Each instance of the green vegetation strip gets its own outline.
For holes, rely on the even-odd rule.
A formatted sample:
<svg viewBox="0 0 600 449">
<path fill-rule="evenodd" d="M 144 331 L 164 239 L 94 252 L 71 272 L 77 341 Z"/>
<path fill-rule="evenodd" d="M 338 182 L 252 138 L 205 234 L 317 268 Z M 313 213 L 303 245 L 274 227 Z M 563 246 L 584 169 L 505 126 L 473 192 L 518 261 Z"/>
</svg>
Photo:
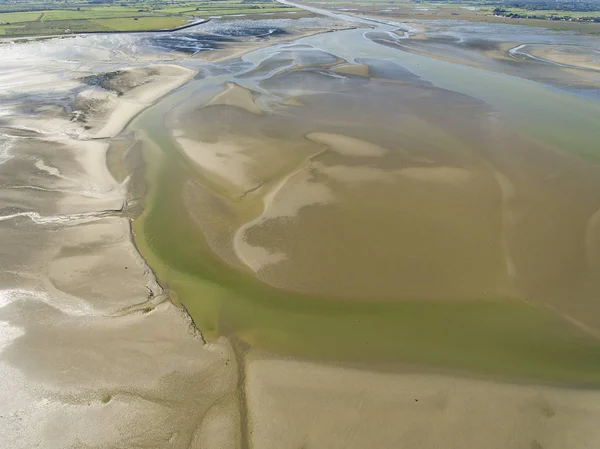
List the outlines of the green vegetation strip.
<svg viewBox="0 0 600 449">
<path fill-rule="evenodd" d="M 400 362 L 509 378 L 594 386 L 600 386 L 600 341 L 587 335 L 552 312 L 515 299 L 479 300 L 378 302 L 376 298 L 353 302 L 295 294 L 272 288 L 258 281 L 250 274 L 233 269 L 214 257 L 183 204 L 182 189 L 185 183 L 196 175 L 166 137 L 160 104 L 139 117 L 133 126 L 145 134 L 148 189 L 145 212 L 133 223 L 136 244 L 163 284 L 170 289 L 173 298 L 185 305 L 199 328 L 209 340 L 220 335 L 235 336 L 255 346 L 282 354 L 316 359 L 364 362 Z"/>
</svg>

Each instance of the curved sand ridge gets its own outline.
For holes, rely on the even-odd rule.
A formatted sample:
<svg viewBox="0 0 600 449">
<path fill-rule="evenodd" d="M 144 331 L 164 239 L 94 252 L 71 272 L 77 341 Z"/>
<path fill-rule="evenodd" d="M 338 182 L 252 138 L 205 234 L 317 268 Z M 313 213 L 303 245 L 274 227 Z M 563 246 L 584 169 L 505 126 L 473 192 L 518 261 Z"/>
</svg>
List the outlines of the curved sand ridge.
<svg viewBox="0 0 600 449">
<path fill-rule="evenodd" d="M 226 89 L 221 93 L 216 95 L 206 104 L 207 106 L 224 105 L 228 105 L 238 107 L 255 114 L 262 114 L 262 110 L 255 104 L 253 92 L 234 83 L 226 83 Z"/>
<path fill-rule="evenodd" d="M 280 252 L 270 252 L 264 247 L 252 245 L 247 242 L 247 234 L 251 228 L 262 224 L 269 220 L 283 218 L 294 218 L 302 208 L 313 205 L 323 205 L 331 203 L 335 199 L 332 192 L 325 184 L 312 181 L 308 169 L 312 160 L 323 152 L 319 152 L 311 157 L 299 168 L 284 178 L 271 189 L 263 198 L 263 210 L 260 215 L 239 228 L 233 238 L 235 252 L 241 262 L 256 272 L 268 265 L 277 263 L 285 260 L 287 256 Z"/>
<path fill-rule="evenodd" d="M 357 76 L 368 78 L 370 75 L 368 66 L 364 64 L 353 64 L 345 63 L 336 66 L 332 68 L 332 71 L 339 74 Z"/>
<path fill-rule="evenodd" d="M 517 54 L 525 56 L 535 60 L 572 68 L 579 68 L 600 71 L 600 52 L 591 48 L 563 45 L 523 44 L 509 50 L 509 54 L 513 55 Z"/>
<path fill-rule="evenodd" d="M 229 190 L 235 190 L 241 192 L 245 191 L 253 187 L 257 181 L 249 173 L 248 166 L 254 163 L 253 159 L 245 153 L 247 148 L 244 142 L 234 141 L 229 142 L 225 141 L 221 141 L 213 143 L 207 142 L 200 142 L 184 137 L 184 133 L 179 130 L 175 130 L 174 134 L 178 144 L 189 159 L 205 172 L 209 178 L 213 177 L 229 186 Z"/>
</svg>

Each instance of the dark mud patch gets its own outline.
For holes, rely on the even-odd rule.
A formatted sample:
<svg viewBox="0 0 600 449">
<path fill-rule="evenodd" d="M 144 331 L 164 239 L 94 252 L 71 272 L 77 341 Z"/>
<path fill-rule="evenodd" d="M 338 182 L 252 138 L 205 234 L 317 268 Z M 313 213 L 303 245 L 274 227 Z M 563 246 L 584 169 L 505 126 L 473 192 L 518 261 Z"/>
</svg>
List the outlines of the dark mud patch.
<svg viewBox="0 0 600 449">
<path fill-rule="evenodd" d="M 240 37 L 255 37 L 262 38 L 272 36 L 276 36 L 285 35 L 289 33 L 283 29 L 275 27 L 231 27 L 216 31 L 214 33 L 221 36 Z"/>
<path fill-rule="evenodd" d="M 153 46 L 164 51 L 181 52 L 187 54 L 195 54 L 202 51 L 207 51 L 221 49 L 224 43 L 235 42 L 235 40 L 228 36 L 213 34 L 204 34 L 188 32 L 179 32 L 170 34 L 157 34 L 149 39 L 149 43 Z"/>
<path fill-rule="evenodd" d="M 132 89 L 148 83 L 154 77 L 159 75 L 159 70 L 155 68 L 143 68 L 145 69 L 127 70 L 121 70 L 94 75 L 83 78 L 84 83 L 91 86 L 97 86 L 109 91 L 115 92 L 120 96 Z"/>
</svg>

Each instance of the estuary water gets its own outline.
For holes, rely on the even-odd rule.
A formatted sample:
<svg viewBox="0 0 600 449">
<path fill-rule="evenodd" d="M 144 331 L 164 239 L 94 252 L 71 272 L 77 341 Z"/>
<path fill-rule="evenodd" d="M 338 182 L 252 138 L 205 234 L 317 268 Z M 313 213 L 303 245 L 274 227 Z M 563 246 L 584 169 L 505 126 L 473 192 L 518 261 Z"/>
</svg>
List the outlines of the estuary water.
<svg viewBox="0 0 600 449">
<path fill-rule="evenodd" d="M 223 335 L 285 355 L 369 363 L 405 363 L 513 377 L 596 383 L 595 355 L 598 350 L 594 300 L 600 288 L 597 265 L 596 213 L 600 207 L 597 146 L 599 103 L 530 79 L 406 51 L 396 25 L 376 23 L 373 28 L 359 28 L 320 34 L 259 49 L 232 60 L 202 66 L 200 77 L 140 116 L 132 125 L 144 143 L 149 168 L 147 208 L 134 225 L 139 249 L 209 339 Z"/>
</svg>

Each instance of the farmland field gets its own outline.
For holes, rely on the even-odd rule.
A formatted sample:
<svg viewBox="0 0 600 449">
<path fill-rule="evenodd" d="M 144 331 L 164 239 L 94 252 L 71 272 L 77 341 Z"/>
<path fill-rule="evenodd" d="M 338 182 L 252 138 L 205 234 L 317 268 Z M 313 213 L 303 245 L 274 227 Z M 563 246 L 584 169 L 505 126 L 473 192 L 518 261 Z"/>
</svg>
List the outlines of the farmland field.
<svg viewBox="0 0 600 449">
<path fill-rule="evenodd" d="M 248 3 L 226 0 L 207 2 L 165 2 L 107 3 L 102 4 L 89 2 L 57 3 L 35 2 L 7 4 L 0 2 L 0 34 L 8 37 L 15 36 L 49 35 L 75 33 L 166 30 L 183 26 L 212 17 L 234 15 L 248 15 L 259 16 L 266 13 L 271 17 L 279 13 L 286 14 L 299 10 L 272 2 Z"/>
<path fill-rule="evenodd" d="M 600 34 L 600 2 L 589 8 L 581 8 L 576 4 L 569 6 L 562 5 L 559 9 L 549 9 L 540 7 L 537 1 L 523 1 L 521 7 L 511 6 L 510 2 L 490 1 L 458 1 L 380 0 L 345 1 L 335 0 L 306 0 L 312 5 L 318 5 L 328 9 L 400 21 L 427 20 L 462 20 L 474 22 L 515 24 L 536 27 L 542 27 L 558 31 L 568 31 L 584 34 L 596 35 Z"/>
</svg>

